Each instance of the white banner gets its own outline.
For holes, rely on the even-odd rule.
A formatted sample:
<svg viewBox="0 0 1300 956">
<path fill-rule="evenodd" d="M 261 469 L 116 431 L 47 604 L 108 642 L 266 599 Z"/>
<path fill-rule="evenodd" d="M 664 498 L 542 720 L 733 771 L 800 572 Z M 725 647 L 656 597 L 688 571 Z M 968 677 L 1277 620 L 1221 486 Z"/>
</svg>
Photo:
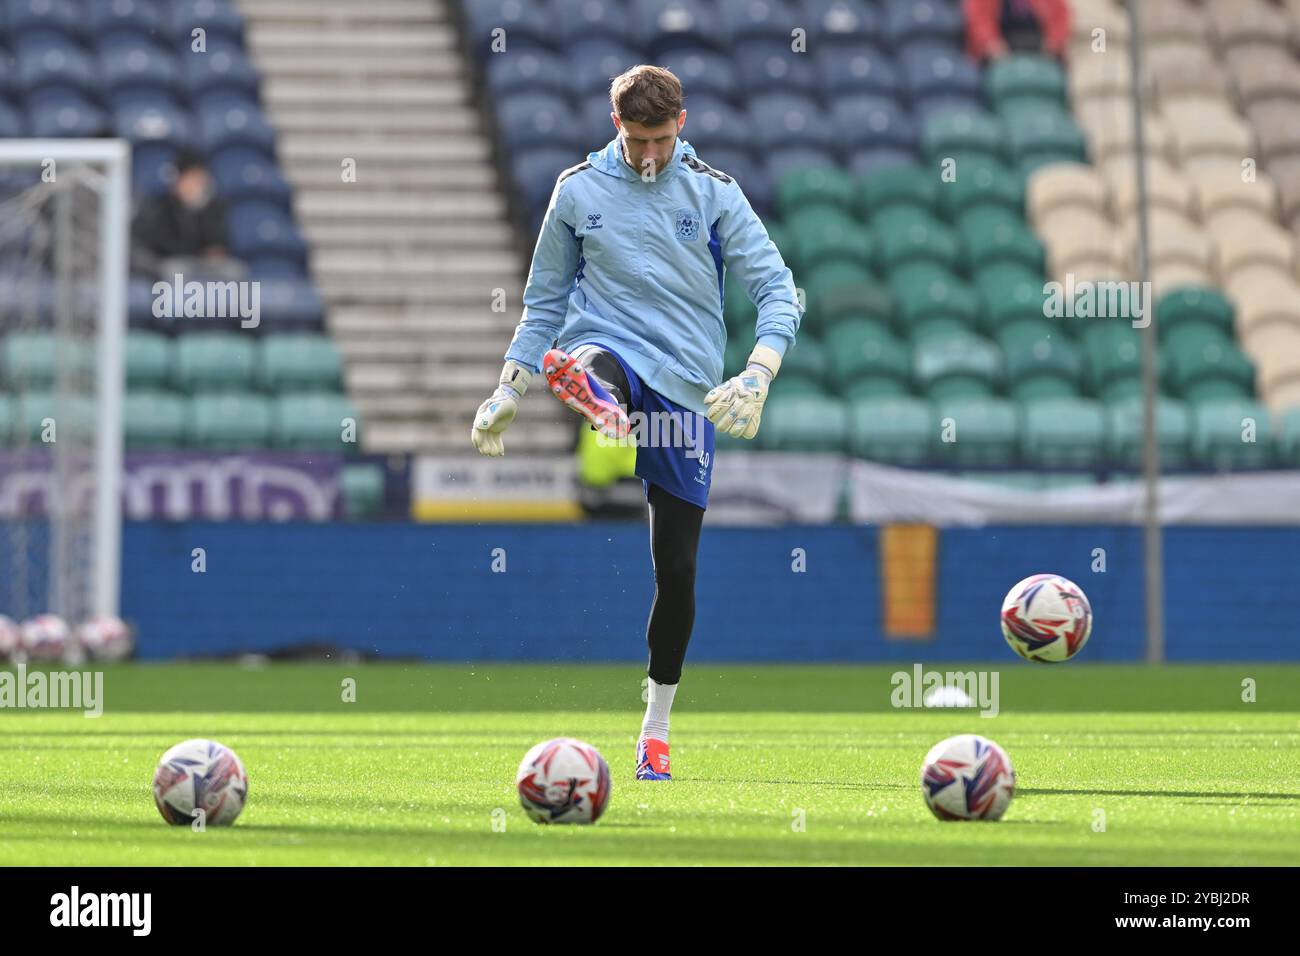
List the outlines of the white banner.
<svg viewBox="0 0 1300 956">
<path fill-rule="evenodd" d="M 576 520 L 583 515 L 577 502 L 576 463 L 572 456 L 535 456 L 521 455 L 490 458 L 475 454 L 471 456 L 418 456 L 413 460 L 411 476 L 411 505 L 413 518 L 425 521 L 460 520 Z"/>
<path fill-rule="evenodd" d="M 837 455 L 739 451 L 725 449 L 715 454 L 707 514 L 708 524 L 776 525 L 795 523 L 821 524 L 834 521 L 847 473 L 849 459 Z"/>
</svg>

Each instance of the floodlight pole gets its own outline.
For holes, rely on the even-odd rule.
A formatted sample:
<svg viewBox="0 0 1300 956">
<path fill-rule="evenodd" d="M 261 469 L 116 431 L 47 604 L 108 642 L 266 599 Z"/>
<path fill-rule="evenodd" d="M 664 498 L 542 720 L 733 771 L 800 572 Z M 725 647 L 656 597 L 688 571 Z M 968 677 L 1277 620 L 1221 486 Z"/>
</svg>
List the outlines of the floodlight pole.
<svg viewBox="0 0 1300 956">
<path fill-rule="evenodd" d="M 1162 663 L 1165 658 L 1163 610 L 1163 571 L 1162 532 L 1159 514 L 1159 448 L 1156 433 L 1157 376 L 1156 367 L 1157 345 L 1153 303 L 1149 295 L 1145 298 L 1146 324 L 1141 330 L 1141 369 L 1143 388 L 1144 570 L 1145 618 L 1146 630 L 1145 655 L 1147 663 Z M 1148 203 L 1145 161 L 1146 157 L 1143 119 L 1144 93 L 1142 83 L 1142 34 L 1140 18 L 1141 0 L 1130 0 L 1127 6 L 1130 30 L 1129 50 L 1132 79 L 1132 88 L 1138 228 L 1137 271 L 1143 290 L 1149 288 L 1150 277 Z"/>
</svg>

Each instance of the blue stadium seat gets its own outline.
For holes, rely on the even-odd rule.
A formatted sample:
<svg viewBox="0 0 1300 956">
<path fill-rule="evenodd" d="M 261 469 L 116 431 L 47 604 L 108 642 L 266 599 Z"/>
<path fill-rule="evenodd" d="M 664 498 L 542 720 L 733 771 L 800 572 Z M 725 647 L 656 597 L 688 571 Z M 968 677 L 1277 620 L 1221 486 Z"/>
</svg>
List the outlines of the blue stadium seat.
<svg viewBox="0 0 1300 956">
<path fill-rule="evenodd" d="M 275 204 L 287 212 L 291 209 L 291 190 L 274 162 L 262 150 L 244 145 L 238 145 L 215 152 L 210 157 L 210 168 L 219 195 L 228 202 L 259 200 Z"/>
<path fill-rule="evenodd" d="M 862 179 L 873 175 L 879 170 L 891 167 L 910 164 L 917 161 L 917 156 L 913 151 L 899 148 L 881 147 L 855 152 L 849 161 L 849 170 L 855 177 Z"/>
<path fill-rule="evenodd" d="M 255 102 L 236 96 L 218 98 L 208 98 L 196 113 L 200 140 L 205 150 L 211 153 L 230 147 L 245 146 L 260 150 L 268 155 L 274 155 L 276 138 L 275 130 Z"/>
<path fill-rule="evenodd" d="M 807 29 L 809 49 L 820 51 L 819 55 L 824 56 L 831 51 L 858 49 L 865 45 L 880 47 L 883 42 L 879 12 L 875 6 L 862 0 L 804 0 L 802 25 Z"/>
<path fill-rule="evenodd" d="M 497 121 L 503 143 L 508 151 L 520 148 L 529 150 L 549 146 L 585 151 L 585 138 L 573 123 L 571 106 L 568 101 L 550 94 L 520 94 L 498 104 Z"/>
<path fill-rule="evenodd" d="M 623 47 L 633 40 L 626 5 L 620 0 L 604 0 L 594 3 L 589 0 L 555 0 L 552 4 L 551 27 L 559 31 L 566 54 L 570 54 L 574 44 L 591 39 L 601 39 Z M 620 72 L 638 61 L 629 59 Z M 572 57 L 575 67 L 579 62 L 576 57 Z"/>
<path fill-rule="evenodd" d="M 788 51 L 791 45 L 793 28 L 804 26 L 801 18 L 790 5 L 780 0 L 717 0 L 717 4 L 726 35 L 734 45 L 739 45 L 746 41 L 756 39 L 767 40 L 782 43 Z"/>
<path fill-rule="evenodd" d="M 171 52 L 145 38 L 115 34 L 98 45 L 101 80 L 111 94 L 138 89 L 163 90 L 174 96 L 183 93 L 179 64 Z"/>
<path fill-rule="evenodd" d="M 734 178 L 739 184 L 755 210 L 762 217 L 774 212 L 774 184 L 763 163 L 747 151 L 725 148 L 698 151 L 699 158 L 708 165 Z M 685 137 L 695 146 L 690 137 Z"/>
<path fill-rule="evenodd" d="M 62 38 L 79 43 L 84 41 L 86 23 L 81 5 L 70 0 L 5 0 L 3 23 L 10 45 L 21 45 L 30 40 L 40 38 Z"/>
<path fill-rule="evenodd" d="M 898 60 L 904 85 L 913 103 L 935 95 L 959 95 L 981 102 L 983 95 L 983 83 L 979 68 L 956 47 L 946 44 L 925 41 L 908 45 L 899 54 Z"/>
<path fill-rule="evenodd" d="M 901 90 L 899 74 L 894 60 L 873 46 L 827 50 L 815 59 L 819 77 L 819 89 L 824 102 L 833 103 L 836 97 L 843 95 L 865 94 L 884 97 L 898 97 Z"/>
<path fill-rule="evenodd" d="M 165 142 L 147 142 L 134 145 L 132 149 L 132 179 L 134 195 L 138 197 L 157 195 L 168 189 L 175 175 L 175 171 L 173 163 L 177 148 Z"/>
<path fill-rule="evenodd" d="M 559 175 L 564 170 L 581 162 L 583 158 L 568 150 L 558 149 L 541 149 L 518 155 L 512 160 L 512 171 L 517 190 L 530 214 L 540 207 L 543 211 L 549 202 Z"/>
<path fill-rule="evenodd" d="M 958 5 L 947 0 L 889 0 L 884 6 L 884 33 L 890 48 L 897 48 L 914 40 L 927 39 L 945 41 L 955 44 L 960 43 L 964 32 L 964 20 Z"/>
<path fill-rule="evenodd" d="M 6 50 L 0 47 L 0 99 L 8 100 L 16 104 L 20 97 L 21 93 L 18 82 L 16 63 Z"/>
<path fill-rule="evenodd" d="M 97 104 L 80 92 L 63 88 L 41 89 L 29 95 L 26 101 L 28 109 L 30 135 L 34 137 L 89 137 L 101 133 L 108 125 L 107 115 Z"/>
<path fill-rule="evenodd" d="M 287 213 L 275 205 L 260 201 L 247 201 L 231 205 L 228 220 L 231 250 L 240 258 L 251 263 L 254 259 L 281 260 L 302 265 L 306 262 L 306 245 Z"/>
<path fill-rule="evenodd" d="M 257 101 L 259 95 L 259 84 L 257 74 L 240 47 L 231 44 L 215 43 L 209 41 L 206 53 L 192 51 L 188 45 L 180 52 L 180 64 L 187 88 L 192 97 L 221 90 L 239 93 Z"/>
<path fill-rule="evenodd" d="M 173 0 L 169 3 L 171 39 L 182 48 L 190 49 L 193 41 L 193 31 L 198 28 L 204 29 L 206 45 L 210 51 L 214 42 L 230 43 L 243 46 L 244 20 L 233 4 L 225 0 Z"/>
<path fill-rule="evenodd" d="M 711 50 L 682 48 L 670 52 L 662 58 L 662 65 L 674 73 L 681 81 L 690 98 L 699 95 L 715 97 L 738 103 L 744 89 L 735 64 L 732 58 Z"/>
<path fill-rule="evenodd" d="M 813 95 L 817 93 L 818 77 L 813 56 L 792 51 L 789 40 L 781 41 L 750 39 L 737 44 L 730 55 L 734 62 L 741 85 L 750 95 L 768 92 L 787 92 Z"/>
<path fill-rule="evenodd" d="M 475 0 L 475 2 L 460 5 L 466 19 L 466 25 L 474 53 L 486 61 L 493 55 L 494 34 L 505 39 L 507 52 L 518 52 L 528 47 L 552 48 L 556 25 L 552 12 L 543 4 L 508 0 Z"/>
<path fill-rule="evenodd" d="M 744 110 L 738 110 L 724 101 L 713 98 L 692 96 L 687 99 L 687 119 L 682 134 L 699 149 L 734 148 L 740 150 L 751 150 L 754 146 L 754 129 L 750 114 Z"/>
<path fill-rule="evenodd" d="M 98 98 L 101 85 L 97 64 L 82 48 L 66 38 L 53 38 L 42 36 L 33 38 L 17 48 L 17 85 L 29 96 L 35 92 L 50 89 L 72 90 L 92 99 Z"/>
<path fill-rule="evenodd" d="M 197 131 L 191 115 L 186 111 L 163 100 L 155 102 L 134 102 L 113 111 L 113 132 L 135 144 L 147 142 L 162 143 L 178 148 L 192 148 L 198 144 Z"/>
<path fill-rule="evenodd" d="M 323 304 L 312 282 L 304 277 L 272 277 L 253 272 L 253 276 L 260 284 L 260 306 L 262 321 L 259 330 L 267 333 L 313 331 L 323 328 Z"/>
<path fill-rule="evenodd" d="M 150 0 L 95 0 L 87 5 L 85 21 L 90 35 L 101 41 L 118 36 L 129 36 L 146 37 L 160 43 L 167 40 L 167 20 L 158 4 Z"/>
<path fill-rule="evenodd" d="M 564 52 L 574 90 L 580 98 L 597 93 L 604 95 L 607 101 L 612 78 L 624 72 L 629 66 L 640 62 L 640 54 L 629 47 L 602 36 L 573 42 Z"/>
<path fill-rule="evenodd" d="M 133 275 L 127 282 L 127 305 L 128 325 L 135 329 L 160 329 L 160 320 L 153 315 L 153 305 L 155 297 L 153 290 L 154 279 Z M 171 320 L 162 320 L 170 324 Z"/>
<path fill-rule="evenodd" d="M 568 58 L 544 49 L 537 48 L 513 51 L 506 55 L 488 57 L 486 64 L 486 86 L 498 100 L 525 93 L 548 93 L 567 98 L 576 93 Z"/>
<path fill-rule="evenodd" d="M 577 118 L 584 146 L 580 154 L 574 153 L 574 164 L 585 157 L 586 152 L 599 150 L 617 135 L 610 116 L 612 109 L 608 93 L 592 93 L 583 99 L 581 109 Z"/>
<path fill-rule="evenodd" d="M 839 145 L 839 135 L 828 117 L 811 97 L 782 93 L 768 93 L 749 98 L 747 111 L 753 123 L 755 139 L 765 149 L 790 146 L 805 146 L 834 151 Z"/>
<path fill-rule="evenodd" d="M 629 7 L 635 44 L 643 49 L 650 59 L 658 59 L 670 51 L 681 48 L 708 47 L 727 53 L 729 44 L 715 6 L 702 0 L 668 0 L 659 4 L 634 3 Z"/>
<path fill-rule="evenodd" d="M 937 94 L 925 98 L 913 104 L 913 113 L 918 127 L 923 128 L 934 118 L 945 113 L 959 112 L 964 113 L 979 112 L 983 110 L 983 100 L 958 94 Z"/>
<path fill-rule="evenodd" d="M 21 111 L 4 100 L 0 100 L 0 139 L 11 138 L 20 138 L 27 135 L 27 125 L 26 118 Z"/>
<path fill-rule="evenodd" d="M 914 152 L 917 144 L 918 134 L 917 127 L 895 99 L 868 95 L 838 97 L 831 106 L 831 117 L 846 145 L 856 153 L 863 149 L 884 148 Z"/>
</svg>

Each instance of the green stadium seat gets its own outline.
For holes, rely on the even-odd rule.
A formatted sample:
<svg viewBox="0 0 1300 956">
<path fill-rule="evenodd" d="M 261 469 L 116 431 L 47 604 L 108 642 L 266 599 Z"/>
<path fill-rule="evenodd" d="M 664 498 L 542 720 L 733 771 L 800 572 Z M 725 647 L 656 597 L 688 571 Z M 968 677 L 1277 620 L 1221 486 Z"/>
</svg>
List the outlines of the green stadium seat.
<svg viewBox="0 0 1300 956">
<path fill-rule="evenodd" d="M 1040 273 L 1019 262 L 1001 261 L 981 268 L 974 272 L 974 283 L 980 306 L 975 323 L 976 330 L 987 335 L 993 335 L 1015 322 L 1043 320 L 1044 314 L 1044 280 Z"/>
<path fill-rule="evenodd" d="M 912 210 L 912 215 L 937 216 L 940 184 L 938 170 L 913 164 L 903 164 L 872 171 L 862 182 L 857 192 L 857 208 L 859 215 L 874 222 L 881 213 L 890 208 L 899 207 Z"/>
<path fill-rule="evenodd" d="M 752 335 L 757 319 L 757 309 L 743 284 L 738 281 L 728 281 L 724 283 L 723 302 L 724 321 L 729 331 L 734 334 L 741 333 L 747 330 Z"/>
<path fill-rule="evenodd" d="M 955 230 L 938 220 L 916 217 L 909 224 L 896 228 L 885 225 L 877 225 L 877 260 L 883 273 L 888 274 L 905 264 L 915 262 L 932 262 L 954 271 L 960 268 L 963 250 Z"/>
<path fill-rule="evenodd" d="M 1143 402 L 1140 396 L 1107 401 L 1107 456 L 1113 464 L 1135 469 L 1141 469 L 1144 443 L 1143 420 Z M 1185 469 L 1191 463 L 1191 410 L 1184 402 L 1159 397 L 1156 404 L 1156 431 L 1162 469 Z"/>
<path fill-rule="evenodd" d="M 869 321 L 892 325 L 897 321 L 895 305 L 890 290 L 873 279 L 848 279 L 846 274 L 835 273 L 834 281 L 820 283 L 814 299 L 809 302 L 801 328 L 811 328 L 824 332 L 842 322 Z"/>
<path fill-rule="evenodd" d="M 1185 327 L 1176 333 L 1170 332 L 1160 344 L 1169 361 L 1169 381 L 1176 395 L 1194 402 L 1209 398 L 1253 398 L 1255 367 L 1227 336 L 1215 329 L 1203 326 Z"/>
<path fill-rule="evenodd" d="M 123 407 L 124 439 L 126 447 L 136 449 L 163 449 L 178 448 L 184 445 L 186 440 L 188 404 L 184 398 L 173 392 L 149 390 L 132 390 L 126 394 Z"/>
<path fill-rule="evenodd" d="M 1012 402 L 996 397 L 948 398 L 935 403 L 937 420 L 934 446 L 936 458 L 949 464 L 965 467 L 996 466 L 1006 467 L 1014 464 L 1018 457 L 1020 421 L 1017 406 Z"/>
<path fill-rule="evenodd" d="M 0 394 L 0 443 L 7 444 L 14 440 L 18 423 L 19 410 L 17 401 L 9 395 Z"/>
<path fill-rule="evenodd" d="M 1192 457 L 1197 464 L 1218 469 L 1269 467 L 1274 461 L 1274 437 L 1271 418 L 1267 409 L 1254 401 L 1235 399 L 1213 399 L 1195 403 L 1192 407 Z"/>
<path fill-rule="evenodd" d="M 973 395 L 992 394 L 1003 377 L 1003 358 L 1001 350 L 996 344 L 972 332 L 954 336 L 948 335 L 927 337 L 916 342 L 913 354 L 913 377 L 919 388 L 936 401 Z"/>
<path fill-rule="evenodd" d="M 802 275 L 802 286 L 806 298 L 803 324 L 815 335 L 822 336 L 837 319 L 851 310 L 856 312 L 859 306 L 856 298 L 866 290 L 877 286 L 870 273 L 862 266 L 842 260 L 827 263 Z"/>
<path fill-rule="evenodd" d="M 775 204 L 782 221 L 787 221 L 800 212 L 816 206 L 823 206 L 837 211 L 852 210 L 857 186 L 852 176 L 844 170 L 828 167 L 794 169 L 781 176 L 775 187 Z"/>
<path fill-rule="evenodd" d="M 1218 328 L 1226 335 L 1233 335 L 1234 308 L 1231 303 L 1219 290 L 1204 286 L 1183 286 L 1167 292 L 1158 299 L 1155 305 L 1155 320 L 1158 333 L 1163 337 L 1168 333 L 1184 326 L 1202 324 Z"/>
<path fill-rule="evenodd" d="M 1278 463 L 1287 467 L 1300 467 L 1300 405 L 1284 410 L 1278 417 L 1277 426 L 1278 430 L 1276 443 Z"/>
<path fill-rule="evenodd" d="M 263 448 L 268 446 L 271 432 L 271 404 L 264 398 L 252 393 L 213 393 L 198 394 L 189 399 L 186 430 L 189 445 L 198 448 L 217 450 L 238 450 Z"/>
<path fill-rule="evenodd" d="M 94 350 L 90 343 L 80 339 L 66 340 L 47 332 L 14 332 L 5 337 L 3 345 L 4 378 L 13 388 L 43 391 L 51 388 L 61 373 L 73 379 L 81 379 L 94 374 Z"/>
<path fill-rule="evenodd" d="M 12 438 L 32 443 L 45 441 L 48 437 L 55 441 L 71 437 L 80 441 L 89 441 L 95 433 L 97 424 L 97 401 L 86 396 L 69 394 L 60 395 L 49 391 L 29 391 L 18 395 L 17 420 L 13 424 Z"/>
<path fill-rule="evenodd" d="M 940 192 L 940 209 L 948 220 L 955 222 L 964 214 L 970 211 L 987 207 L 1012 213 L 1023 223 L 1025 191 L 1025 182 L 1017 172 L 1000 163 L 981 163 L 976 162 L 958 166 L 953 181 L 944 184 Z"/>
<path fill-rule="evenodd" d="M 760 430 L 757 437 L 759 447 L 766 450 L 801 452 L 841 452 L 845 449 L 848 424 L 848 412 L 844 404 L 811 394 L 793 395 L 778 395 L 774 392 L 764 408 Z"/>
<path fill-rule="evenodd" d="M 956 159 L 958 177 L 964 161 L 980 158 L 1000 160 L 1005 152 L 1006 133 L 1000 121 L 993 115 L 979 111 L 946 111 L 933 116 L 925 125 L 921 134 L 921 150 L 924 156 L 934 164 L 947 159 Z"/>
<path fill-rule="evenodd" d="M 1082 380 L 1083 359 L 1078 347 L 1058 328 L 1041 319 L 1037 322 L 1018 322 L 1002 331 L 997 337 L 1004 354 L 1008 389 L 1014 397 L 1023 400 L 1033 397 L 1065 396 L 1077 394 Z"/>
<path fill-rule="evenodd" d="M 331 393 L 288 393 L 278 397 L 273 404 L 272 440 L 277 447 L 298 449 L 329 450 L 347 453 L 356 452 L 360 442 L 362 424 L 352 403 L 342 395 Z M 348 418 L 356 422 L 355 442 L 343 442 L 344 422 Z"/>
<path fill-rule="evenodd" d="M 754 346 L 753 333 L 753 326 L 750 326 L 748 333 L 741 333 L 729 338 L 724 350 L 724 380 L 735 376 L 746 367 L 749 355 L 752 351 Z M 797 336 L 797 341 L 801 341 L 804 333 Z"/>
<path fill-rule="evenodd" d="M 1104 320 L 1095 320 L 1083 330 L 1082 345 L 1085 362 L 1085 383 L 1090 391 L 1099 396 L 1106 395 L 1109 389 L 1119 380 L 1137 380 L 1140 388 L 1142 333 L 1127 322 Z"/>
<path fill-rule="evenodd" d="M 352 519 L 372 517 L 380 512 L 384 503 L 385 487 L 385 474 L 382 466 L 373 462 L 346 463 L 340 475 L 340 490 L 343 501 L 345 515 Z"/>
<path fill-rule="evenodd" d="M 991 61 L 984 75 L 986 99 L 1000 112 L 1005 109 L 1028 108 L 1042 109 L 1045 104 L 1055 104 L 1058 109 L 1066 109 L 1066 84 L 1064 72 L 1056 60 L 1041 54 L 1016 53 Z"/>
<path fill-rule="evenodd" d="M 1022 218 L 1001 207 L 982 206 L 965 212 L 959 220 L 958 233 L 963 243 L 963 260 L 967 273 L 976 275 L 985 268 L 1004 263 L 1020 264 L 1042 275 L 1045 267 L 1045 253 L 1043 244 L 1025 224 Z M 1042 280 L 1039 281 L 1039 298 L 1041 302 Z"/>
<path fill-rule="evenodd" d="M 165 388 L 171 376 L 174 359 L 172 341 L 164 335 L 153 332 L 133 330 L 128 333 L 125 344 L 126 383 L 129 388 L 146 390 Z"/>
<path fill-rule="evenodd" d="M 931 456 L 931 439 L 935 427 L 933 409 L 927 401 L 911 397 L 886 397 L 862 397 L 849 404 L 849 449 L 853 455 L 871 460 L 898 465 L 911 466 L 926 464 Z"/>
<path fill-rule="evenodd" d="M 824 263 L 843 260 L 871 269 L 873 253 L 873 235 L 867 227 L 856 222 L 841 210 L 819 205 L 795 212 L 786 222 L 787 229 L 793 237 L 798 253 L 798 258 L 794 265 L 801 271 L 810 271 Z"/>
<path fill-rule="evenodd" d="M 1022 454 L 1026 463 L 1039 467 L 1064 468 L 1090 468 L 1099 466 L 1104 462 L 1106 433 L 1104 412 L 1099 403 L 1088 399 L 1061 397 L 1021 402 L 1022 430 Z"/>
<path fill-rule="evenodd" d="M 911 334 L 928 321 L 936 318 L 955 319 L 972 328 L 976 324 L 979 312 L 979 297 L 971 286 L 959 279 L 951 269 L 932 262 L 914 262 L 894 270 L 890 277 L 890 286 L 896 304 L 899 326 Z"/>
<path fill-rule="evenodd" d="M 252 388 L 256 363 L 256 350 L 252 339 L 239 333 L 195 332 L 178 337 L 175 346 L 174 385 L 185 392 L 223 391 L 246 391 Z"/>
<path fill-rule="evenodd" d="M 826 339 L 827 376 L 833 390 L 849 399 L 880 392 L 879 385 L 884 381 L 895 383 L 890 392 L 906 391 L 911 381 L 911 355 L 907 344 L 894 337 L 885 327 L 872 323 L 841 323 L 832 329 Z"/>
<path fill-rule="evenodd" d="M 264 388 L 272 392 L 299 390 L 339 390 L 342 386 L 342 359 L 331 337 L 315 334 L 281 334 L 264 336 L 261 343 L 258 382 Z"/>
<path fill-rule="evenodd" d="M 1015 169 L 1023 179 L 1027 181 L 1039 170 L 1045 167 L 1061 164 L 1079 165 L 1080 161 L 1073 151 L 1046 151 L 1026 156 L 1016 162 Z"/>
<path fill-rule="evenodd" d="M 798 334 L 793 345 L 787 347 L 776 382 L 780 383 L 785 391 L 789 392 L 789 386 L 799 380 L 805 380 L 814 384 L 817 390 L 826 391 L 829 376 L 828 365 L 828 357 L 824 345 L 809 333 Z"/>
<path fill-rule="evenodd" d="M 1006 134 L 1011 154 L 1018 164 L 1037 157 L 1049 158 L 1053 161 L 1066 161 L 1087 162 L 1085 137 L 1079 127 L 1067 112 L 1062 110 L 1054 112 L 1015 112 L 1008 115 L 1006 123 Z"/>
</svg>

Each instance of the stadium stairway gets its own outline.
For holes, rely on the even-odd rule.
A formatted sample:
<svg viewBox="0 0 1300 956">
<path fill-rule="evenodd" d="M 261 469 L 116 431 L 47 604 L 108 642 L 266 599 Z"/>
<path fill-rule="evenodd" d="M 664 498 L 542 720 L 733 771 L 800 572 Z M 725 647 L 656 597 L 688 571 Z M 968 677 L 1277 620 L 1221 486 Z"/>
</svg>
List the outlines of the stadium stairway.
<svg viewBox="0 0 1300 956">
<path fill-rule="evenodd" d="M 520 311 L 522 276 L 489 139 L 471 102 L 471 86 L 443 0 L 241 0 L 250 52 L 264 78 L 266 109 L 280 136 L 281 165 L 294 188 L 296 212 L 310 245 L 312 270 L 328 309 L 330 331 L 344 354 L 346 389 L 366 422 L 364 445 L 369 452 L 465 453 L 473 410 L 491 392 Z M 538 396 L 524 402 L 509 448 L 527 453 L 568 452 L 574 435 L 571 416 L 537 389 Z M 492 312 L 494 290 L 503 290 L 507 311 Z"/>
</svg>

